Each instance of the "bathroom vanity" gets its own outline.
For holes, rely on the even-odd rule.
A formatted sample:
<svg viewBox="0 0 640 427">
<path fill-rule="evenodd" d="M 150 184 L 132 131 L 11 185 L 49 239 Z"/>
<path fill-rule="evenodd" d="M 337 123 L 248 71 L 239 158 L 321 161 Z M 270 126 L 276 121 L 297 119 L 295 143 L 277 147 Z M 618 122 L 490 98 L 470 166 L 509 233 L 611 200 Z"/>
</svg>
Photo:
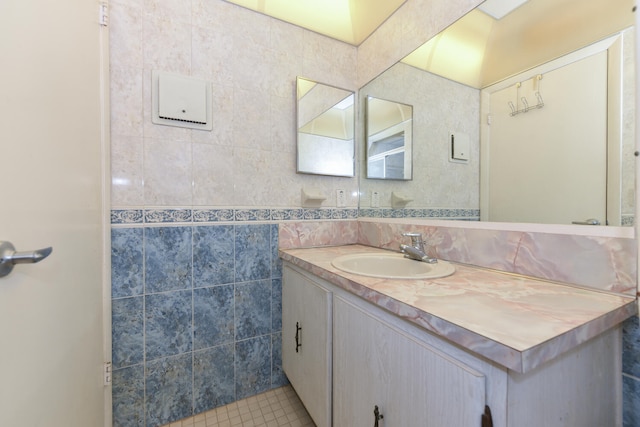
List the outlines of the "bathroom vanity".
<svg viewBox="0 0 640 427">
<path fill-rule="evenodd" d="M 338 256 L 354 253 L 385 253 L 380 249 L 358 245 L 280 250 L 283 261 L 283 369 L 317 426 L 355 427 L 362 426 L 457 426 L 544 427 L 565 426 L 596 427 L 621 425 L 621 338 L 620 323 L 635 313 L 635 302 L 633 298 L 457 264 L 454 275 L 437 279 L 389 279 L 363 276 L 340 271 L 330 263 Z"/>
</svg>

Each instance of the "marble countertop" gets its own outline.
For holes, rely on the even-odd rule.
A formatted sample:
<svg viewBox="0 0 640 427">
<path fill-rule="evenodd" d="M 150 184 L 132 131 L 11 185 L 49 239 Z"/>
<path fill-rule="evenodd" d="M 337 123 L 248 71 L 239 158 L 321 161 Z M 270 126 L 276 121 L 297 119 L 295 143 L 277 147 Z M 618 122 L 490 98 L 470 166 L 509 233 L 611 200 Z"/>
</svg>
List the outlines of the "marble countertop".
<svg viewBox="0 0 640 427">
<path fill-rule="evenodd" d="M 636 313 L 636 304 L 633 298 L 489 270 L 455 263 L 456 273 L 449 277 L 420 280 L 383 279 L 347 273 L 332 266 L 331 261 L 338 256 L 355 253 L 389 252 L 381 249 L 358 245 L 279 250 L 281 258 L 319 277 L 477 354 L 517 372 L 527 372 L 611 328 Z"/>
</svg>

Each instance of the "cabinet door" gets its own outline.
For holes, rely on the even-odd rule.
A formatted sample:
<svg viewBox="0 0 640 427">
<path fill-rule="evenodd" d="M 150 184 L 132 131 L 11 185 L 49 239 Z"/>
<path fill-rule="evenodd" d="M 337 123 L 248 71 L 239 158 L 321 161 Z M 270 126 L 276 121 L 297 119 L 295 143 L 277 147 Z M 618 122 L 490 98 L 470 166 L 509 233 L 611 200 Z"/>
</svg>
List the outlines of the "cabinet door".
<svg viewBox="0 0 640 427">
<path fill-rule="evenodd" d="M 284 372 L 315 423 L 319 427 L 329 427 L 331 422 L 331 293 L 291 268 L 285 266 L 283 270 L 282 321 L 282 360 Z"/>
<path fill-rule="evenodd" d="M 368 312 L 337 296 L 333 304 L 334 330 L 333 353 L 334 392 L 333 396 L 334 426 L 371 427 L 375 425 L 374 410 L 376 405 L 383 417 L 379 426 L 475 427 L 481 425 L 481 417 L 485 403 L 485 379 L 483 375 L 419 341 L 399 329 L 379 320 Z"/>
</svg>

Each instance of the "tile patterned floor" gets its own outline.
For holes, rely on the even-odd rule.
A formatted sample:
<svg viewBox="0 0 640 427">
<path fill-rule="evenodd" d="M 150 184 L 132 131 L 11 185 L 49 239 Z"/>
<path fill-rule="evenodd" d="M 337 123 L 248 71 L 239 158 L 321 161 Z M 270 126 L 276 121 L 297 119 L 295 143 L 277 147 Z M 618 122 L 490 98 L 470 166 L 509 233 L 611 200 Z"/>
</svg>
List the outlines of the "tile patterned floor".
<svg viewBox="0 0 640 427">
<path fill-rule="evenodd" d="M 287 386 L 269 391 L 198 415 L 165 425 L 164 427 L 233 427 L 237 426 L 246 427 L 316 427 L 291 386 Z"/>
</svg>

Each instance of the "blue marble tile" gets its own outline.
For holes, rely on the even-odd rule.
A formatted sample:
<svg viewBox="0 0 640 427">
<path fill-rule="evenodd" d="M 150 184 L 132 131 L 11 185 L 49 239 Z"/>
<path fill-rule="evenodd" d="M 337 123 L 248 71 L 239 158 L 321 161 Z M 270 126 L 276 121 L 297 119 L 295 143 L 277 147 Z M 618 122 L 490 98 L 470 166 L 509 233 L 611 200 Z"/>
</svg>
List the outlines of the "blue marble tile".
<svg viewBox="0 0 640 427">
<path fill-rule="evenodd" d="M 231 225 L 219 225 L 215 226 L 202 226 L 194 227 L 193 234 L 193 279 L 194 287 L 203 287 L 234 282 L 234 227 Z"/>
<path fill-rule="evenodd" d="M 145 293 L 159 292 L 180 289 L 187 289 L 191 287 L 192 271 L 192 227 L 147 227 L 145 231 Z"/>
<path fill-rule="evenodd" d="M 282 336 L 280 332 L 276 334 L 272 334 L 272 361 L 271 384 L 271 388 L 275 388 L 284 386 L 288 384 L 289 382 L 282 368 Z"/>
<path fill-rule="evenodd" d="M 120 369 L 114 369 L 112 379 L 112 393 L 113 427 L 140 427 L 144 426 L 144 365 L 138 365 Z"/>
<path fill-rule="evenodd" d="M 192 211 L 189 209 L 151 209 L 149 210 L 145 210 L 145 222 L 150 223 L 169 223 L 192 222 Z"/>
<path fill-rule="evenodd" d="M 640 378 L 640 326 L 638 316 L 632 316 L 623 323 L 623 338 L 622 361 L 622 372 Z"/>
<path fill-rule="evenodd" d="M 225 343 L 233 342 L 235 334 L 234 323 L 234 285 L 230 284 L 208 288 L 203 288 L 195 289 L 193 293 L 194 303 L 194 349 L 197 350 L 218 345 Z"/>
<path fill-rule="evenodd" d="M 112 210 L 110 215 L 112 224 L 126 224 L 143 223 L 144 219 L 143 210 L 139 209 L 127 209 L 125 210 Z"/>
<path fill-rule="evenodd" d="M 634 378 L 623 375 L 623 427 L 636 427 L 640 425 L 640 381 Z"/>
<path fill-rule="evenodd" d="M 230 344 L 224 345 L 200 351 L 194 352 L 194 383 L 193 387 L 194 399 L 194 413 L 200 413 L 235 401 L 234 344 Z"/>
<path fill-rule="evenodd" d="M 115 298 L 140 295 L 143 293 L 143 228 L 118 228 L 111 231 L 111 265 L 112 287 L 112 298 Z"/>
<path fill-rule="evenodd" d="M 174 291 L 166 293 L 149 295 L 145 296 L 145 351 L 147 360 L 151 360 L 192 351 L 192 291 Z"/>
<path fill-rule="evenodd" d="M 267 335 L 243 341 L 236 342 L 235 368 L 236 376 L 236 398 L 239 400 L 267 391 L 270 387 L 271 381 L 271 336 Z"/>
<path fill-rule="evenodd" d="M 271 286 L 272 288 L 271 280 L 261 280 L 263 281 L 250 282 L 242 284 L 236 284 L 235 291 L 235 322 L 236 340 L 241 340 L 267 334 L 271 332 Z"/>
<path fill-rule="evenodd" d="M 146 427 L 156 427 L 193 415 L 192 404 L 192 353 L 161 359 L 155 361 L 147 362 L 145 383 L 146 389 Z"/>
<path fill-rule="evenodd" d="M 272 316 L 271 329 L 273 333 L 278 332 L 282 330 L 282 279 L 272 279 L 272 289 L 271 293 L 272 299 L 271 305 L 272 309 Z"/>
<path fill-rule="evenodd" d="M 271 272 L 270 224 L 263 224 L 259 225 L 235 225 L 235 278 L 236 282 L 244 282 L 270 278 Z"/>
<path fill-rule="evenodd" d="M 118 299 L 112 300 L 112 362 L 114 369 L 137 364 L 142 363 L 144 359 L 144 336 L 143 305 L 143 296 L 130 298 Z"/>
<path fill-rule="evenodd" d="M 273 224 L 270 226 L 271 242 L 270 241 L 271 249 L 271 278 L 282 278 L 282 261 L 279 257 L 278 251 L 279 239 L 278 241 L 279 231 L 279 224 Z"/>
</svg>

